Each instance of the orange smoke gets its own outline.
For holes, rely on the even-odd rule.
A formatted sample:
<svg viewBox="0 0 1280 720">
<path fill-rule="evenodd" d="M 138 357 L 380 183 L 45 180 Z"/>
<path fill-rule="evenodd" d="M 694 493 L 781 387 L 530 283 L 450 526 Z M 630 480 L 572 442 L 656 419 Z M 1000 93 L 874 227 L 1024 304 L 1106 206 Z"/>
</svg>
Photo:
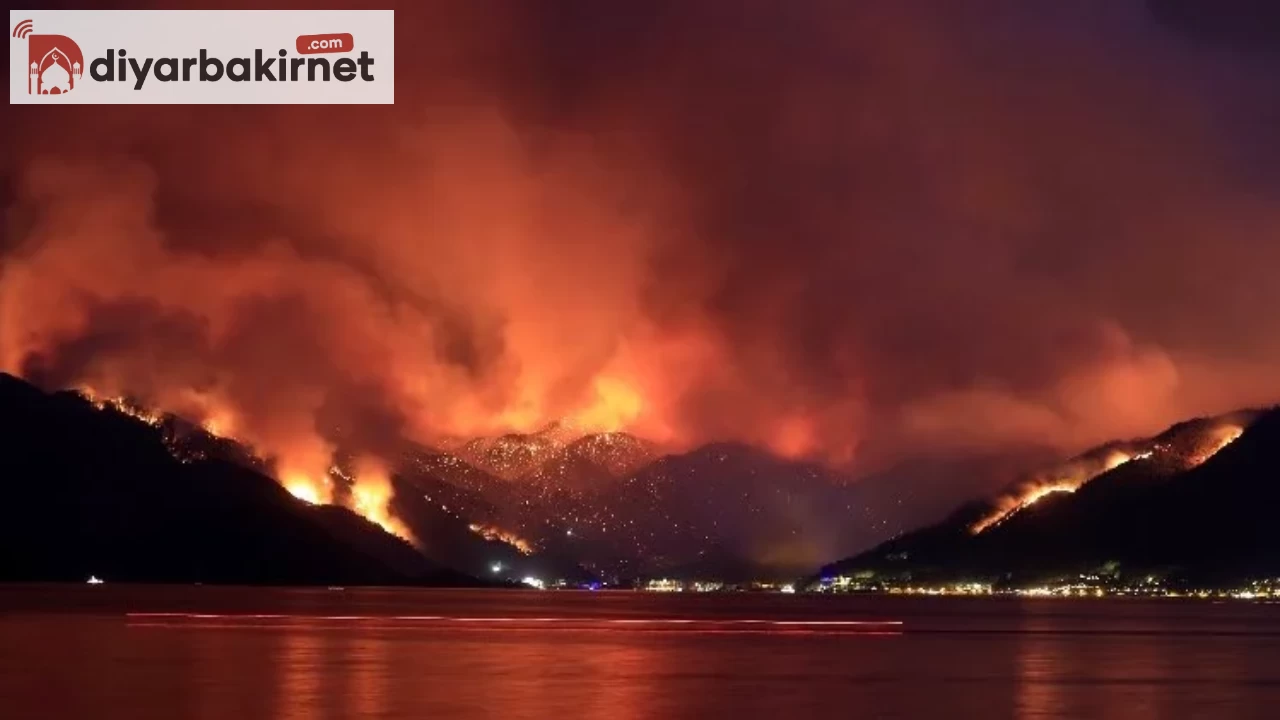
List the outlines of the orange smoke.
<svg viewBox="0 0 1280 720">
<path fill-rule="evenodd" d="M 534 431 L 559 420 L 592 431 L 628 431 L 676 448 L 725 439 L 833 461 L 888 462 L 906 456 L 1048 445 L 1073 449 L 1153 430 L 1179 418 L 1277 400 L 1280 345 L 1257 309 L 1280 306 L 1280 289 L 1266 274 L 1280 262 L 1277 205 L 1253 177 L 1234 177 L 1262 112 L 1214 101 L 1187 66 L 1203 60 L 1130 14 L 1087 8 L 1070 24 L 1032 3 L 760 3 L 729 24 L 713 12 L 655 12 L 652 8 L 612 19 L 609 3 L 574 3 L 573 23 L 551 16 L 546 4 L 423 2 L 401 7 L 398 27 L 429 53 L 401 69 L 395 106 L 383 108 L 191 107 L 16 109 L 9 130 L 8 224 L 0 254 L 0 368 L 57 389 L 84 384 L 192 418 L 216 434 L 243 439 L 321 501 L 334 446 L 384 458 L 396 442 Z"/>
</svg>

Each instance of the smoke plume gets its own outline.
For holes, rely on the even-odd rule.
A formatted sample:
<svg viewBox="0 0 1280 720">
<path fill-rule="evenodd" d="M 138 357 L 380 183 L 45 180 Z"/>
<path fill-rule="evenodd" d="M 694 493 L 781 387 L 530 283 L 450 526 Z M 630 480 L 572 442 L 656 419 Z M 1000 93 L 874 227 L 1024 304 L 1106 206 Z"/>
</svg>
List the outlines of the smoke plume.
<svg viewBox="0 0 1280 720">
<path fill-rule="evenodd" d="M 137 398 L 251 442 L 289 476 L 324 477 L 340 437 L 370 458 L 386 457 L 399 440 L 529 430 L 563 419 L 589 430 L 625 429 L 676 447 L 727 439 L 867 467 L 909 456 L 1039 445 L 1074 449 L 1112 437 L 1152 433 L 1177 418 L 1280 400 L 1280 282 L 1280 150 L 1273 135 L 1280 102 L 1267 49 L 1203 44 L 1158 21 L 1141 2 L 912 1 L 887 3 L 545 2 L 410 2 L 397 6 L 396 105 L 388 107 L 15 107 L 6 121 L 9 208 L 0 259 L 0 368 L 46 384 Z"/>
</svg>

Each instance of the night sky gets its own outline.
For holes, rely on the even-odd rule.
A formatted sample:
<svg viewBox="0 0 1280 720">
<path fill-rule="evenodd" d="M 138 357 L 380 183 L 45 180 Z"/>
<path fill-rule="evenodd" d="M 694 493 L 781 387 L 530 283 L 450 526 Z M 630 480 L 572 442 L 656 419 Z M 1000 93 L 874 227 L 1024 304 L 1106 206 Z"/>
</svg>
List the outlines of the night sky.
<svg viewBox="0 0 1280 720">
<path fill-rule="evenodd" d="M 327 467 L 331 426 L 352 427 L 372 455 L 396 440 L 526 430 L 566 417 L 590 429 L 624 429 L 678 447 L 730 439 L 872 471 L 901 460 L 1046 447 L 1072 452 L 1105 439 L 1153 433 L 1182 418 L 1280 401 L 1280 14 L 1271 3 L 1110 0 L 752 1 L 459 0 L 397 4 L 396 103 L 393 107 L 13 107 L 5 121 L 6 221 L 0 260 L 0 368 L 52 387 L 85 386 L 208 419 L 299 468 Z"/>
</svg>

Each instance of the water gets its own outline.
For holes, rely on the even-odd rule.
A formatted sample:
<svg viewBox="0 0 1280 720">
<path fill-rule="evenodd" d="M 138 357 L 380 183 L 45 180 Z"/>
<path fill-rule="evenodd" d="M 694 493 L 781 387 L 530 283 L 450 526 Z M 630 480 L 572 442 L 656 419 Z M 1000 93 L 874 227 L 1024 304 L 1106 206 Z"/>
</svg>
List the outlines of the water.
<svg viewBox="0 0 1280 720">
<path fill-rule="evenodd" d="M 283 590 L 107 586 L 0 588 L 0 716 L 8 720 L 75 718 L 118 720 L 388 718 L 733 718 L 850 717 L 997 718 L 1272 718 L 1280 715 L 1280 606 L 1199 601 L 949 599 L 935 598 L 385 590 Z M 901 621 L 901 625 L 836 624 L 832 621 Z"/>
</svg>

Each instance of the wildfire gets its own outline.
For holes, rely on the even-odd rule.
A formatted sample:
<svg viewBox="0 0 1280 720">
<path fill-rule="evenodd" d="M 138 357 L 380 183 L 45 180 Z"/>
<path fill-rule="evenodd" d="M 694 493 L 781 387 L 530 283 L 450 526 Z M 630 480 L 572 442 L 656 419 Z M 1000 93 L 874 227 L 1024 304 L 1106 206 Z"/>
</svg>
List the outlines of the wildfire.
<svg viewBox="0 0 1280 720">
<path fill-rule="evenodd" d="M 595 401 L 584 410 L 569 419 L 569 424 L 585 430 L 599 432 L 617 432 L 625 429 L 638 418 L 644 406 L 641 394 L 630 384 L 617 378 L 609 377 L 600 377 L 594 381 Z"/>
<path fill-rule="evenodd" d="M 298 499 L 313 505 L 330 504 L 333 492 L 327 479 L 317 479 L 304 473 L 293 470 L 281 472 L 280 481 L 287 491 Z"/>
<path fill-rule="evenodd" d="M 314 486 L 307 482 L 295 482 L 285 486 L 287 491 L 295 497 L 309 504 L 316 505 L 322 504 L 320 498 L 319 494 Z"/>
<path fill-rule="evenodd" d="M 392 514 L 389 506 L 394 494 L 389 474 L 383 464 L 371 459 L 363 459 L 358 461 L 351 491 L 351 509 L 358 514 L 381 527 L 387 532 L 415 545 L 417 540 L 407 526 Z"/>
<path fill-rule="evenodd" d="M 1195 454 L 1188 460 L 1190 467 L 1195 467 L 1204 463 L 1240 437 L 1244 433 L 1244 428 L 1238 425 L 1224 425 L 1214 430 L 1209 445 Z"/>
<path fill-rule="evenodd" d="M 483 537 L 487 540 L 502 542 L 513 547 L 526 556 L 533 554 L 533 548 L 528 542 L 514 534 L 490 525 L 472 524 L 468 526 L 472 532 Z"/>
<path fill-rule="evenodd" d="M 1071 464 L 1061 476 L 1046 480 L 1026 483 L 1016 491 L 1003 496 L 996 501 L 996 509 L 970 527 L 970 533 L 976 535 L 1003 522 L 1025 508 L 1052 494 L 1072 493 L 1095 478 L 1133 460 L 1150 457 L 1150 452 L 1135 454 L 1119 451 L 1111 451 L 1104 459 L 1100 466 L 1090 467 L 1088 462 L 1081 461 Z"/>
<path fill-rule="evenodd" d="M 414 536 L 402 522 L 391 513 L 389 506 L 393 493 L 388 472 L 373 460 L 363 459 L 354 478 L 337 473 L 352 484 L 350 509 L 388 532 L 414 544 Z M 295 498 L 312 505 L 325 505 L 334 503 L 333 485 L 327 476 L 287 466 L 279 474 L 278 482 Z M 164 420 L 162 415 L 122 398 L 101 397 L 93 388 L 83 387 L 78 393 L 99 410 L 108 410 L 120 413 L 152 426 L 160 426 Z M 232 438 L 236 424 L 234 415 L 226 409 L 208 410 L 200 426 L 213 437 Z"/>
<path fill-rule="evenodd" d="M 209 415 L 201 423 L 201 427 L 209 434 L 215 437 L 224 439 L 233 437 L 235 432 L 235 420 L 232 414 L 226 411 Z"/>
<path fill-rule="evenodd" d="M 79 390 L 79 394 L 99 410 L 110 410 L 127 416 L 154 427 L 161 425 L 163 421 L 162 415 L 143 408 L 124 398 L 105 398 L 98 395 L 92 388 L 84 387 Z"/>
</svg>

